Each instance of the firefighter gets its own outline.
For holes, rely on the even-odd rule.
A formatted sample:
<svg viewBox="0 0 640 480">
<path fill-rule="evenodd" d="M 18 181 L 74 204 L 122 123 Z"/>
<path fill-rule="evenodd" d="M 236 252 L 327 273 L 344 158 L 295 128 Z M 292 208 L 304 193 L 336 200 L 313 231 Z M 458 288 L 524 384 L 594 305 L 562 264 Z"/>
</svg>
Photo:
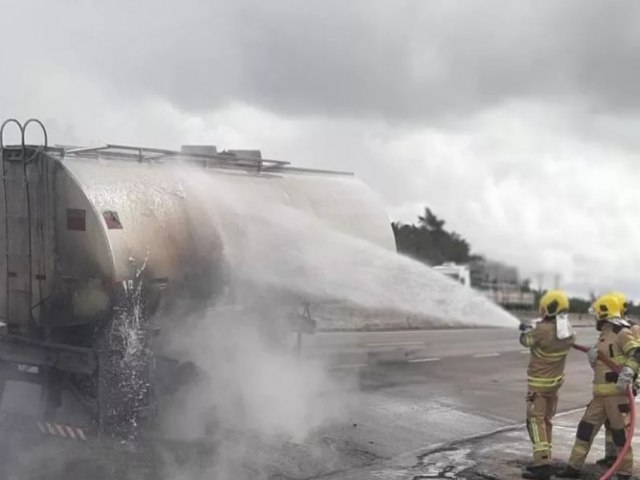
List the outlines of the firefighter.
<svg viewBox="0 0 640 480">
<path fill-rule="evenodd" d="M 568 320 L 569 300 L 565 292 L 554 290 L 546 293 L 540 300 L 539 307 L 541 319 L 536 322 L 533 328 L 521 324 L 520 344 L 531 349 L 528 370 L 528 391 L 526 400 L 527 414 L 527 426 L 533 448 L 533 463 L 521 476 L 526 479 L 547 480 L 551 475 L 550 465 L 552 450 L 552 419 L 555 414 L 558 398 L 558 392 L 564 380 L 566 358 L 575 338 Z"/>
<path fill-rule="evenodd" d="M 614 372 L 597 356 L 594 363 L 593 397 L 578 426 L 575 441 L 568 464 L 563 471 L 556 475 L 561 478 L 580 478 L 581 471 L 593 441 L 604 422 L 608 420 L 612 439 L 618 453 L 626 442 L 625 421 L 625 414 L 629 412 L 629 403 L 625 393 L 627 387 L 633 385 L 640 363 L 640 344 L 628 324 L 622 317 L 623 306 L 615 295 L 607 294 L 595 301 L 593 308 L 597 322 L 596 326 L 600 333 L 597 345 L 598 356 L 607 357 L 622 368 L 619 373 Z M 622 462 L 617 475 L 618 480 L 627 480 L 631 477 L 633 464 L 633 450 L 629 449 Z"/>
<path fill-rule="evenodd" d="M 605 431 L 605 453 L 604 457 L 596 461 L 596 464 L 608 468 L 613 465 L 617 458 L 617 453 L 615 445 L 613 441 L 610 425 L 610 423 L 607 418 L 604 423 Z M 621 315 L 622 319 L 628 322 L 635 337 L 640 339 L 640 325 L 631 322 L 627 316 L 628 313 L 629 303 L 625 295 L 619 292 L 611 292 L 610 294 L 617 298 L 621 306 Z M 592 349 L 589 355 L 592 368 L 595 368 L 595 361 L 597 357 L 597 343 Z M 625 415 L 625 425 L 628 425 L 628 415 Z"/>
</svg>

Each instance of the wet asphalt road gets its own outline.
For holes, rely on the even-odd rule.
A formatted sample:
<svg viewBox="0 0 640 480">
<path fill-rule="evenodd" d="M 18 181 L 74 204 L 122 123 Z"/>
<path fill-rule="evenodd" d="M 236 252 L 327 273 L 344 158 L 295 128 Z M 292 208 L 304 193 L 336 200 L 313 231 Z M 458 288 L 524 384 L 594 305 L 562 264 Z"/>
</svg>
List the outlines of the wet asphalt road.
<svg viewBox="0 0 640 480">
<path fill-rule="evenodd" d="M 85 479 L 89 471 L 94 479 L 119 478 L 125 479 L 238 480 L 260 479 L 268 480 L 338 478 L 357 478 L 361 469 L 366 479 L 366 467 L 382 461 L 392 463 L 403 454 L 424 450 L 436 445 L 523 422 L 528 353 L 518 343 L 516 330 L 449 330 L 445 331 L 411 331 L 376 333 L 321 333 L 304 338 L 302 355 L 322 360 L 327 366 L 332 382 L 321 401 L 335 411 L 335 417 L 304 439 L 264 439 L 240 434 L 234 439 L 226 439 L 222 446 L 198 447 L 195 453 L 184 453 L 175 473 L 163 466 L 162 473 L 147 475 L 137 472 L 120 453 L 103 454 L 103 466 L 96 469 L 94 459 L 98 451 L 89 445 L 81 461 L 74 457 L 76 473 L 71 474 L 68 461 L 53 468 L 50 458 L 62 458 L 46 444 L 47 460 L 38 463 L 46 466 L 47 478 Z M 568 358 L 566 382 L 561 392 L 559 411 L 582 407 L 590 397 L 591 370 L 583 353 L 572 351 Z M 594 329 L 577 329 L 579 343 L 591 344 L 597 336 Z M 231 453 L 231 467 L 221 469 L 221 452 Z M 164 445 L 165 451 L 173 460 L 179 447 Z M 42 470 L 39 465 L 35 476 L 20 474 L 12 478 L 42 478 Z M 35 465 L 33 453 L 20 462 L 27 466 Z M 143 457 L 138 452 L 131 457 Z M 195 466 L 200 463 L 205 465 L 200 469 Z"/>
<path fill-rule="evenodd" d="M 510 329 L 470 329 L 466 330 L 420 330 L 377 332 L 323 332 L 303 337 L 303 351 L 310 356 L 324 356 L 344 365 L 361 362 L 373 355 L 390 359 L 402 359 L 406 353 L 413 360 L 458 357 L 468 359 L 483 355 L 490 356 L 497 353 L 515 352 L 523 350 L 518 341 L 518 331 Z M 590 343 L 596 338 L 597 332 L 591 328 L 577 328 L 577 343 Z"/>
<path fill-rule="evenodd" d="M 528 354 L 518 343 L 516 330 L 463 330 L 459 331 L 436 331 L 340 334 L 319 334 L 305 344 L 307 354 L 329 352 L 335 377 L 354 380 L 358 387 L 345 394 L 348 401 L 348 423 L 326 431 L 334 438 L 351 446 L 355 451 L 367 451 L 377 458 L 388 458 L 523 422 Z M 579 408 L 586 404 L 590 395 L 592 372 L 583 353 L 571 351 L 567 364 L 567 380 L 561 391 L 559 411 Z M 595 329 L 581 328 L 577 330 L 578 343 L 592 344 L 596 337 Z"/>
</svg>

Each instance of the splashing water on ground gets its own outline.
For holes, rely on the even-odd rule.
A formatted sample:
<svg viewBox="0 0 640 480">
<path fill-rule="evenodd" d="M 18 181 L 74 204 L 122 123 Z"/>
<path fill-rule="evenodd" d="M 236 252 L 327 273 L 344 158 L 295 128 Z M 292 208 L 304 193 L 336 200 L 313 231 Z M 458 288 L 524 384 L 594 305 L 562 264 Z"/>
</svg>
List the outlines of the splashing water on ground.
<svg viewBox="0 0 640 480">
<path fill-rule="evenodd" d="M 432 327 L 516 327 L 519 323 L 514 317 L 479 294 L 447 278 L 421 263 L 357 238 L 336 231 L 312 215 L 281 204 L 271 203 L 248 189 L 232 188 L 221 178 L 183 173 L 187 191 L 192 192 L 195 199 L 206 206 L 210 221 L 218 227 L 225 244 L 225 256 L 230 268 L 239 279 L 303 297 L 345 302 L 374 310 L 390 310 L 428 318 Z"/>
</svg>

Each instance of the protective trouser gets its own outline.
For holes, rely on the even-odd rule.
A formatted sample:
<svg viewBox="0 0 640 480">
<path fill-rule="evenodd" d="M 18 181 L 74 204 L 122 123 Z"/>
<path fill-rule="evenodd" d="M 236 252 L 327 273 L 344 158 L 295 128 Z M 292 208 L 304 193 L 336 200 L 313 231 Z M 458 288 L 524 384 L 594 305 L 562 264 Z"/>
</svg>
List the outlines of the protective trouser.
<svg viewBox="0 0 640 480">
<path fill-rule="evenodd" d="M 544 465 L 549 464 L 551 460 L 552 442 L 552 419 L 555 414 L 558 400 L 558 390 L 547 392 L 529 392 L 527 395 L 527 427 L 533 448 L 533 461 L 534 465 Z"/>
<path fill-rule="evenodd" d="M 629 405 L 627 397 L 623 395 L 613 396 L 594 396 L 587 408 L 578 426 L 575 443 L 568 464 L 579 471 L 584 464 L 594 439 L 605 421 L 608 421 L 611 431 L 611 438 L 615 448 L 615 456 L 625 444 L 626 436 L 625 428 L 626 424 L 626 415 L 629 411 Z M 633 455 L 631 447 L 623 459 L 618 473 L 625 475 L 632 475 Z"/>
<path fill-rule="evenodd" d="M 605 420 L 604 424 L 605 430 L 605 457 L 617 457 L 617 450 L 613 440 L 613 438 L 609 420 Z M 629 427 L 630 419 L 628 414 L 624 414 L 625 428 Z"/>
<path fill-rule="evenodd" d="M 613 457 L 617 455 L 615 444 L 613 442 L 612 431 L 608 420 L 604 421 L 605 433 L 605 458 Z"/>
</svg>

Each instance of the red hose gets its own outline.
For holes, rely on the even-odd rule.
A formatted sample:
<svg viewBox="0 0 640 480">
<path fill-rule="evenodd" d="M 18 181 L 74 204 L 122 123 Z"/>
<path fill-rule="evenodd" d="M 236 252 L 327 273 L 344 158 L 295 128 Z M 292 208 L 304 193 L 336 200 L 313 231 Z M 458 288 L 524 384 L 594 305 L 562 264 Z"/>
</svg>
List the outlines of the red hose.
<svg viewBox="0 0 640 480">
<path fill-rule="evenodd" d="M 628 386 L 626 393 L 630 407 L 630 420 L 626 435 L 625 443 L 616 460 L 612 466 L 601 476 L 599 480 L 609 480 L 615 474 L 623 460 L 631 445 L 635 428 L 636 417 L 635 398 L 633 394 L 632 386 Z M 610 359 L 599 354 L 598 355 L 599 359 L 615 372 L 620 372 L 621 367 L 617 365 Z M 574 344 L 573 348 L 585 353 L 589 352 L 590 348 L 585 346 Z"/>
</svg>

